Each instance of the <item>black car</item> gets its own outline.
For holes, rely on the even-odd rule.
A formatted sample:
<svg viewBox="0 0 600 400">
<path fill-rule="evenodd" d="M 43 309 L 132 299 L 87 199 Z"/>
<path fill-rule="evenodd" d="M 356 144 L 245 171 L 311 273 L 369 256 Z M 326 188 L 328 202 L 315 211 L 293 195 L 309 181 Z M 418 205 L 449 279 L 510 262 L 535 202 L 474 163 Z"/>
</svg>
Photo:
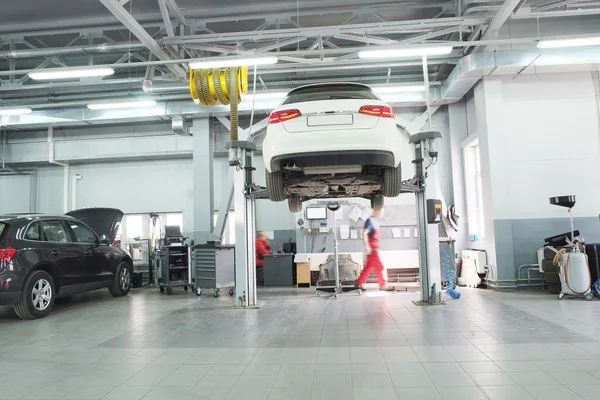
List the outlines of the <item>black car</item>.
<svg viewBox="0 0 600 400">
<path fill-rule="evenodd" d="M 34 214 L 30 215 L 12 215 L 0 216 L 0 305 L 13 305 L 18 316 L 23 319 L 34 319 L 46 316 L 52 309 L 56 298 L 107 287 L 113 296 L 124 296 L 129 293 L 132 281 L 133 265 L 130 254 L 112 245 L 115 239 L 123 214 L 120 210 L 105 208 L 93 208 L 73 211 L 60 216 Z"/>
</svg>

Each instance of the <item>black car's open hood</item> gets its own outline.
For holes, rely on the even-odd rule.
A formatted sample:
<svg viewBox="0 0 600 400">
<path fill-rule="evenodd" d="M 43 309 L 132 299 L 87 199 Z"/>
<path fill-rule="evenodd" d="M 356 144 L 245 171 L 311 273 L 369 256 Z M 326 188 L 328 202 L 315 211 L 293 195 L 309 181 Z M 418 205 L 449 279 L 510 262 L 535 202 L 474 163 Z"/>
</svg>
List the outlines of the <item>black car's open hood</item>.
<svg viewBox="0 0 600 400">
<path fill-rule="evenodd" d="M 86 209 L 74 210 L 65 214 L 75 218 L 83 222 L 100 235 L 106 235 L 110 244 L 114 242 L 124 214 L 121 210 L 110 208 L 90 208 Z"/>
</svg>

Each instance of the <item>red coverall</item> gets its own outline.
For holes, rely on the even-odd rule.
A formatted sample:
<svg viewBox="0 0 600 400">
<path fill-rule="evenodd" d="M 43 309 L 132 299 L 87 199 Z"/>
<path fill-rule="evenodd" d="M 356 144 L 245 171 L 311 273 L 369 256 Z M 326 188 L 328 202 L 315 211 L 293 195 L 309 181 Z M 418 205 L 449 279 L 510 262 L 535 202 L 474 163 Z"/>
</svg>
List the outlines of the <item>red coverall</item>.
<svg viewBox="0 0 600 400">
<path fill-rule="evenodd" d="M 256 252 L 255 250 L 256 258 L 256 267 L 263 267 L 264 265 L 263 259 L 264 255 L 268 255 L 272 253 L 270 247 L 264 240 L 260 239 L 256 239 L 255 244 Z"/>
<path fill-rule="evenodd" d="M 356 282 L 357 287 L 365 284 L 369 276 L 372 272 L 374 268 L 377 275 L 378 284 L 382 289 L 386 284 L 383 274 L 384 267 L 379 257 L 380 239 L 381 235 L 379 226 L 373 218 L 369 218 L 365 224 L 365 229 L 368 233 L 368 241 L 371 252 L 367 256 L 366 264 L 362 272 Z"/>
</svg>

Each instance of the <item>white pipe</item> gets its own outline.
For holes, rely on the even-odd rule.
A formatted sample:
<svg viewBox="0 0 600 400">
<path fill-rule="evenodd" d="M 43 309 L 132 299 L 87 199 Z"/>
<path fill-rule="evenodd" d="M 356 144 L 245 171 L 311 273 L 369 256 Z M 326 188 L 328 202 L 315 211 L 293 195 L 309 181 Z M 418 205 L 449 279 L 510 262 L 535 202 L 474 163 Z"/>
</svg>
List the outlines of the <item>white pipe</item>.
<svg viewBox="0 0 600 400">
<path fill-rule="evenodd" d="M 66 213 L 69 211 L 69 165 L 66 163 L 59 162 L 55 160 L 55 144 L 53 136 L 53 127 L 49 126 L 48 129 L 48 140 L 49 163 L 51 164 L 61 166 L 64 168 L 63 171 L 63 212 Z"/>
<path fill-rule="evenodd" d="M 77 187 L 78 181 L 82 179 L 82 176 L 79 174 L 75 174 L 72 178 L 71 199 L 71 209 L 74 209 L 73 210 L 77 209 Z"/>
</svg>

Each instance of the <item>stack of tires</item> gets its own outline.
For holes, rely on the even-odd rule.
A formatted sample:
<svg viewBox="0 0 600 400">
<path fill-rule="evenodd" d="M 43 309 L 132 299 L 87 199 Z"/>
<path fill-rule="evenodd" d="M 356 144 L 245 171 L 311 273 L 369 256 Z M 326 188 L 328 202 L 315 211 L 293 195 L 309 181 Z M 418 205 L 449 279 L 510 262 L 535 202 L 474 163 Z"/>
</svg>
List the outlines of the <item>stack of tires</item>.
<svg viewBox="0 0 600 400">
<path fill-rule="evenodd" d="M 544 258 L 542 262 L 542 268 L 548 292 L 552 294 L 559 294 L 561 291 L 561 285 L 558 266 L 554 266 L 553 260 L 556 254 L 555 250 L 546 246 L 544 249 Z M 556 249 L 557 252 L 560 249 Z"/>
</svg>

